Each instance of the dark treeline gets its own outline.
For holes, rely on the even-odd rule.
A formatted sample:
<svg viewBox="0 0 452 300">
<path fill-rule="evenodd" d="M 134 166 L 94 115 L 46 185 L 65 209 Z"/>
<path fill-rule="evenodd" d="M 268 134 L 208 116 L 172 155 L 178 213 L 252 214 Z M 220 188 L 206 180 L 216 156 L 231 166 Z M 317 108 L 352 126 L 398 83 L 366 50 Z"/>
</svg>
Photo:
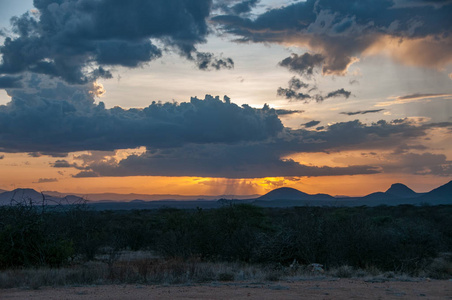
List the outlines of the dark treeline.
<svg viewBox="0 0 452 300">
<path fill-rule="evenodd" d="M 41 266 L 57 267 L 78 259 L 91 260 L 98 254 L 106 251 L 135 250 L 149 250 L 162 257 L 193 258 L 209 261 L 240 261 L 252 263 L 277 263 L 288 265 L 295 259 L 301 264 L 320 263 L 329 268 L 346 265 L 358 268 L 377 268 L 381 270 L 415 273 L 427 265 L 441 253 L 452 251 L 452 206 L 416 206 L 339 208 L 301 207 L 281 209 L 268 209 L 247 205 L 233 205 L 211 210 L 179 210 L 173 209 L 122 211 L 93 211 L 82 205 L 62 210 L 54 210 L 21 205 L 0 207 L 0 269 L 20 267 Z"/>
</svg>

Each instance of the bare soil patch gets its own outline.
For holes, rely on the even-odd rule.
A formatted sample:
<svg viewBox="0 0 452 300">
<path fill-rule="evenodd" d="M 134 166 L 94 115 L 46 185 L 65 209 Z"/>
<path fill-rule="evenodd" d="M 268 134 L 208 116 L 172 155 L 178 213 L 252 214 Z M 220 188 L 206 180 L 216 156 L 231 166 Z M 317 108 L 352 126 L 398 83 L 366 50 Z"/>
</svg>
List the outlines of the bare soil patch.
<svg viewBox="0 0 452 300">
<path fill-rule="evenodd" d="M 31 299 L 35 300 L 44 299 L 65 299 L 69 300 L 84 299 L 103 299 L 107 300 L 120 299 L 238 299 L 378 299 L 452 299 L 452 280 L 423 280 L 415 282 L 388 281 L 384 282 L 370 282 L 360 279 L 325 279 L 323 280 L 316 280 L 289 282 L 285 281 L 275 282 L 240 282 L 226 283 L 216 282 L 207 284 L 183 285 L 111 285 L 68 287 L 45 287 L 38 290 L 27 290 L 16 288 L 12 289 L 0 290 L 0 299 Z"/>
</svg>

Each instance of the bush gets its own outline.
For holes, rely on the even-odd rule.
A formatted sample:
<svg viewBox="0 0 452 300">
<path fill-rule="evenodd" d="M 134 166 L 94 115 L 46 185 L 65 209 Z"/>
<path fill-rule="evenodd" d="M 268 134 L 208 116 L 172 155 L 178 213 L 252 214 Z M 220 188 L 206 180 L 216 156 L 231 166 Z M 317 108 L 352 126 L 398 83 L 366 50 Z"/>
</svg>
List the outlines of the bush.
<svg viewBox="0 0 452 300">
<path fill-rule="evenodd" d="M 50 266 L 59 266 L 64 263 L 75 253 L 71 242 L 64 237 L 57 234 L 48 225 L 50 214 L 46 212 L 40 207 L 31 206 L 19 204 L 14 206 L 4 207 L 0 207 L 0 214 L 2 222 L 0 229 L 0 268 L 39 266 L 47 265 Z"/>
</svg>

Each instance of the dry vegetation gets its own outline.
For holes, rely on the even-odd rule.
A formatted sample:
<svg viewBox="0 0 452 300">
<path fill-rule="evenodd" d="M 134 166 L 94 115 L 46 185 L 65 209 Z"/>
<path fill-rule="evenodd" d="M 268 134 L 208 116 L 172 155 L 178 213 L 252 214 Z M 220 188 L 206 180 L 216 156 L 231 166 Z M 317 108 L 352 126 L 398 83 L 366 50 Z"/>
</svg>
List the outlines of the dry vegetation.
<svg viewBox="0 0 452 300">
<path fill-rule="evenodd" d="M 246 281 L 258 282 L 279 281 L 293 281 L 318 280 L 330 278 L 359 278 L 367 282 L 402 281 L 418 281 L 420 278 L 414 278 L 404 274 L 397 274 L 393 272 L 383 272 L 374 268 L 368 270 L 358 269 L 348 266 L 333 268 L 324 272 L 313 271 L 309 266 L 286 267 L 281 265 L 261 265 L 241 263 L 215 262 L 205 262 L 195 259 L 184 260 L 180 259 L 134 258 L 123 258 L 110 265 L 106 262 L 98 261 L 87 262 L 79 265 L 57 268 L 50 268 L 44 267 L 38 268 L 7 270 L 0 272 L 0 288 L 12 288 L 16 287 L 36 289 L 46 286 L 64 286 L 122 284 L 188 284 L 211 282 L 223 282 Z M 426 272 L 423 276 L 429 276 Z"/>
<path fill-rule="evenodd" d="M 428 207 L 407 206 L 367 208 L 320 208 L 306 207 L 282 209 L 264 209 L 247 205 L 226 206 L 220 209 L 205 211 L 200 209 L 192 211 L 167 209 L 156 211 L 91 211 L 83 205 L 56 209 L 20 205 L 0 208 L 0 288 L 29 287 L 104 284 L 186 284 L 208 282 L 302 280 L 317 278 L 361 278 L 368 281 L 411 280 L 416 278 L 452 279 L 452 206 Z M 323 270 L 312 268 L 311 263 L 324 264 Z"/>
</svg>

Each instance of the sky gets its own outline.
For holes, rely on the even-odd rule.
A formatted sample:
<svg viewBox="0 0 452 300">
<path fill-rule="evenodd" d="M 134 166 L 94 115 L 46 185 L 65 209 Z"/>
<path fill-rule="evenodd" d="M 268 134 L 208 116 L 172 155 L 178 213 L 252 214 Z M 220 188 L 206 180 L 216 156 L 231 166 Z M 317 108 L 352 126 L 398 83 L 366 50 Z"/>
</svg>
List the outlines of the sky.
<svg viewBox="0 0 452 300">
<path fill-rule="evenodd" d="M 425 192 L 448 182 L 452 175 L 452 0 L 383 0 L 379 1 L 291 0 L 33 0 L 0 0 L 0 189 L 29 188 L 78 194 L 103 192 L 196 195 L 242 195 L 261 194 L 282 186 L 293 187 L 305 192 L 355 196 L 386 190 L 392 183 L 401 182 L 418 192 Z"/>
</svg>

